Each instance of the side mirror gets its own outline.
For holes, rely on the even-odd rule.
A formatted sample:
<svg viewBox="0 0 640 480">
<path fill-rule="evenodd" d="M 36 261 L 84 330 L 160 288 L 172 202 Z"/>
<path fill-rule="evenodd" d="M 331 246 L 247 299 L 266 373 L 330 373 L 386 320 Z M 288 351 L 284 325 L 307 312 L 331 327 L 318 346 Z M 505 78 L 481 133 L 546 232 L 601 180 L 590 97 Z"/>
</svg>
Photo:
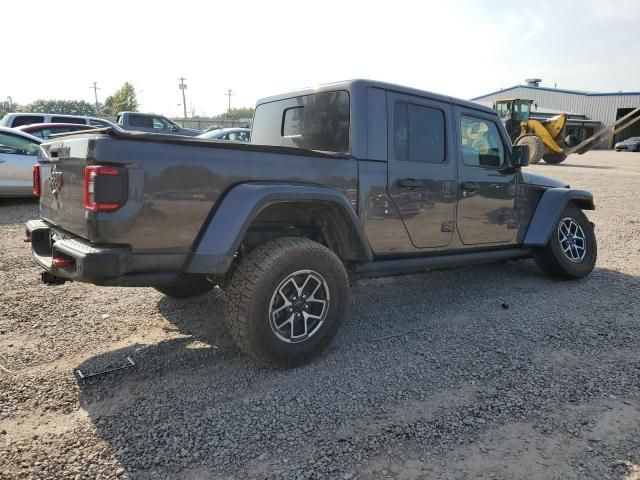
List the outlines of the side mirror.
<svg viewBox="0 0 640 480">
<path fill-rule="evenodd" d="M 526 145 L 515 145 L 512 147 L 511 158 L 511 167 L 516 168 L 524 167 L 529 165 L 529 147 Z"/>
</svg>

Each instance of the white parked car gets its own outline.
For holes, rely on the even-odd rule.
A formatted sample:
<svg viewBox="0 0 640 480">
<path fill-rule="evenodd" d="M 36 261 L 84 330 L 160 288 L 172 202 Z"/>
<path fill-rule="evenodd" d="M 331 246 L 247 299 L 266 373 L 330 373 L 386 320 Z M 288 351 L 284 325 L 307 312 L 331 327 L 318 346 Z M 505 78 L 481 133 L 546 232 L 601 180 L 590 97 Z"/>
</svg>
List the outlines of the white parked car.
<svg viewBox="0 0 640 480">
<path fill-rule="evenodd" d="M 222 140 L 245 143 L 249 143 L 251 138 L 251 129 L 247 128 L 222 128 L 203 133 L 197 136 L 199 138 L 204 138 L 214 140 Z"/>
<path fill-rule="evenodd" d="M 24 197 L 33 196 L 33 166 L 37 161 L 39 146 L 42 140 L 29 134 L 10 128 L 0 127 L 0 197 Z"/>
<path fill-rule="evenodd" d="M 0 126 L 14 128 L 25 125 L 40 123 L 66 123 L 81 124 L 99 127 L 115 127 L 114 123 L 104 119 L 85 116 L 74 115 L 56 114 L 30 113 L 8 113 L 0 121 Z"/>
</svg>

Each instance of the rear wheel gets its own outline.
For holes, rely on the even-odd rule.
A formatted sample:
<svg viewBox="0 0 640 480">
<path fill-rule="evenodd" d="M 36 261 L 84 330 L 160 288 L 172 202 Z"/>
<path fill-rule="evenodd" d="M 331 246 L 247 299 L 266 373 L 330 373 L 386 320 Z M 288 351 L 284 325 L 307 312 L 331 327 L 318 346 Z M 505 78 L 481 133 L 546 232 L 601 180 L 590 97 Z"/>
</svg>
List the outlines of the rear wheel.
<svg viewBox="0 0 640 480">
<path fill-rule="evenodd" d="M 539 163 L 542 158 L 544 150 L 544 145 L 542 141 L 538 136 L 534 135 L 526 135 L 521 137 L 516 140 L 516 145 L 524 145 L 528 146 L 529 154 L 529 164 L 535 164 Z"/>
<path fill-rule="evenodd" d="M 567 157 L 566 154 L 562 153 L 557 153 L 553 152 L 555 153 L 548 153 L 544 155 L 544 161 L 549 164 L 559 164 L 563 162 Z"/>
<path fill-rule="evenodd" d="M 580 139 L 578 136 L 571 134 L 572 135 L 567 135 L 564 140 L 566 146 L 570 148 L 576 146 L 580 143 Z"/>
<path fill-rule="evenodd" d="M 581 210 L 570 203 L 565 209 L 555 226 L 550 239 L 546 246 L 535 249 L 533 253 L 535 261 L 540 268 L 552 277 L 568 279 L 574 279 L 581 278 L 589 274 L 594 268 L 597 256 L 597 244 L 593 226 Z"/>
<path fill-rule="evenodd" d="M 196 277 L 188 279 L 176 284 L 155 286 L 154 288 L 165 295 L 175 298 L 187 298 L 202 295 L 213 289 L 215 285 L 207 280 L 204 276 L 200 277 Z"/>
<path fill-rule="evenodd" d="M 303 364 L 313 359 L 326 349 L 342 324 L 345 316 L 349 298 L 349 285 L 347 273 L 341 261 L 332 251 L 320 244 L 304 238 L 286 237 L 270 241 L 254 249 L 240 263 L 227 288 L 226 321 L 230 333 L 239 347 L 245 352 L 261 363 L 277 367 L 291 367 Z"/>
</svg>

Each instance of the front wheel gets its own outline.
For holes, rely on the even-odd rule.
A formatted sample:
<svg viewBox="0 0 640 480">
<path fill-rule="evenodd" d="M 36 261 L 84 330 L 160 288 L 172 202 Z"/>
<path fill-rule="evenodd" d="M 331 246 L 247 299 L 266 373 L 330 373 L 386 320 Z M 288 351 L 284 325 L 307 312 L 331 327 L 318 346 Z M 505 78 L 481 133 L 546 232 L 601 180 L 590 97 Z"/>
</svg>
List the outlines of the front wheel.
<svg viewBox="0 0 640 480">
<path fill-rule="evenodd" d="M 591 273 L 595 265 L 597 256 L 597 245 L 595 233 L 593 227 L 582 210 L 570 203 L 565 209 L 555 226 L 548 244 L 533 251 L 535 261 L 540 268 L 552 277 L 567 279 L 576 279 L 584 277 Z"/>
<path fill-rule="evenodd" d="M 559 164 L 563 162 L 567 157 L 568 156 L 564 153 L 558 153 L 552 152 L 554 153 L 548 153 L 543 156 L 545 162 L 549 164 Z"/>
<path fill-rule="evenodd" d="M 286 237 L 270 241 L 254 249 L 241 261 L 233 275 L 227 289 L 226 320 L 229 332 L 241 349 L 262 364 L 278 367 L 292 367 L 306 363 L 316 357 L 326 349 L 343 322 L 349 299 L 349 285 L 347 273 L 341 261 L 331 250 L 316 242 L 304 238 Z"/>
<path fill-rule="evenodd" d="M 535 135 L 526 135 L 516 139 L 515 145 L 524 145 L 528 146 L 529 158 L 529 164 L 535 164 L 539 163 L 543 156 L 544 150 L 544 144 L 541 138 Z"/>
</svg>

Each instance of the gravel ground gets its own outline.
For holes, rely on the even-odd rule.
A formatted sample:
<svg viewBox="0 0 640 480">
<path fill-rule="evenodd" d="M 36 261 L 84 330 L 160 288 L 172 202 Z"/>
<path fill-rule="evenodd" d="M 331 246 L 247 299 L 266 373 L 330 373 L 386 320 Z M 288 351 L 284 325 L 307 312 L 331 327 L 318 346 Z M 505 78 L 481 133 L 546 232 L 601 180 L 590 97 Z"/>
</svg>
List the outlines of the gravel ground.
<svg viewBox="0 0 640 480">
<path fill-rule="evenodd" d="M 586 280 L 557 283 L 542 276 L 531 261 L 466 268 L 402 277 L 363 281 L 355 285 L 347 323 L 326 355 L 306 367 L 285 371 L 259 369 L 234 348 L 222 325 L 223 292 L 216 291 L 197 299 L 179 301 L 164 297 L 153 289 L 104 288 L 73 283 L 55 287 L 41 286 L 27 246 L 21 242 L 24 221 L 37 216 L 37 203 L 0 199 L 0 479 L 166 478 L 375 479 L 555 478 L 640 479 L 640 206 L 640 155 L 595 151 L 557 166 L 540 165 L 529 168 L 536 173 L 551 175 L 594 192 L 598 209 L 588 215 L 596 223 L 600 254 L 596 270 Z M 104 367 L 125 365 L 128 355 L 136 366 L 80 382 L 73 370 L 88 374 Z"/>
</svg>

